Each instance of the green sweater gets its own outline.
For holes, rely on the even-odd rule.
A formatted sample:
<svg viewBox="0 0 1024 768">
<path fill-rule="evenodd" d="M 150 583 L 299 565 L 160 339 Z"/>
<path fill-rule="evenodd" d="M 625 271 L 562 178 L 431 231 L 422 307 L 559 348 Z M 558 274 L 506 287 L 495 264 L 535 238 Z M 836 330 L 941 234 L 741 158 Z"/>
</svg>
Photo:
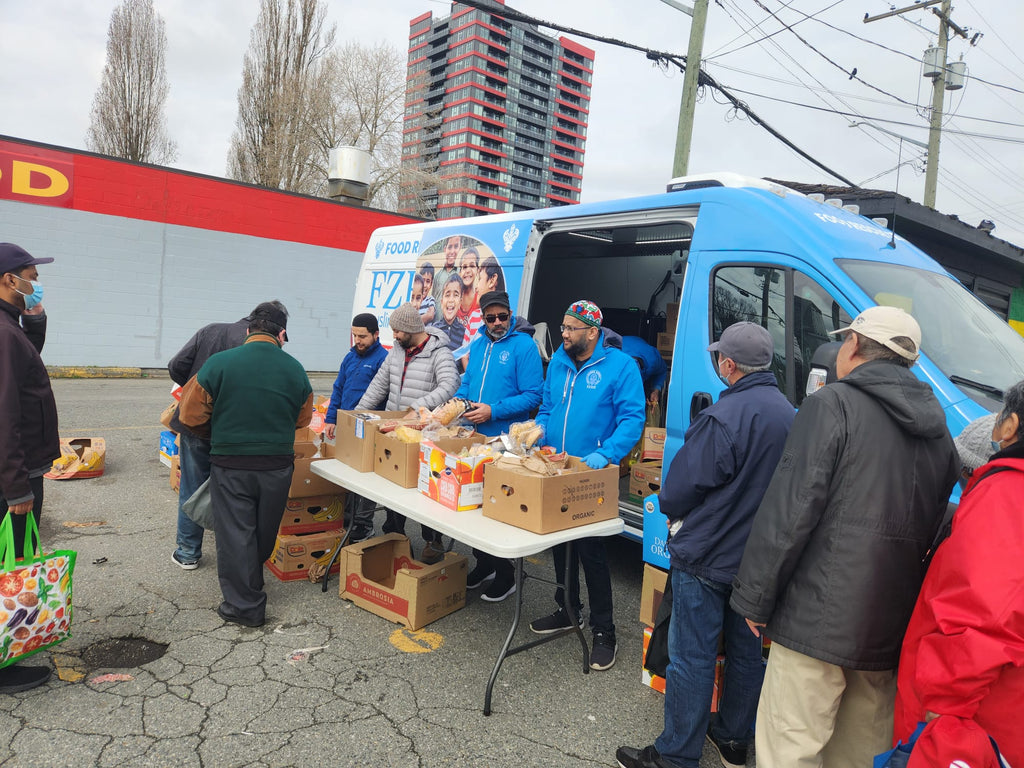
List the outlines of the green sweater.
<svg viewBox="0 0 1024 768">
<path fill-rule="evenodd" d="M 205 363 L 197 375 L 198 384 L 208 393 L 213 403 L 211 422 L 211 454 L 226 456 L 277 456 L 293 454 L 296 427 L 300 412 L 312 393 L 311 385 L 302 365 L 264 334 L 252 334 L 243 346 L 215 354 Z"/>
</svg>

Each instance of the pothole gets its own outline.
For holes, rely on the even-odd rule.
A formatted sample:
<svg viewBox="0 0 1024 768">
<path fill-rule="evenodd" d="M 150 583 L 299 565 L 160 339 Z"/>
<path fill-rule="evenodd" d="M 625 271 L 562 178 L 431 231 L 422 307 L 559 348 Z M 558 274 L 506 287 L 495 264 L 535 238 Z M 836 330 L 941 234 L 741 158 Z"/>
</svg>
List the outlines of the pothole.
<svg viewBox="0 0 1024 768">
<path fill-rule="evenodd" d="M 121 669 L 136 668 L 161 658 L 166 652 L 168 644 L 154 642 L 140 637 L 128 636 L 103 640 L 92 644 L 81 652 L 81 659 L 89 667 L 94 669 L 109 668 Z"/>
</svg>

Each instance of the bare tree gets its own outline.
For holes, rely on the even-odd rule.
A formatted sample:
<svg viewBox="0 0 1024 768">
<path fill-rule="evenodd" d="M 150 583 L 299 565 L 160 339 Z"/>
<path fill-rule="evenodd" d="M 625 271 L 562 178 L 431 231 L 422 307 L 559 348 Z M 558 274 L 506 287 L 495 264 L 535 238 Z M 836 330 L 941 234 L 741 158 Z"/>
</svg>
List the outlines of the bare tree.
<svg viewBox="0 0 1024 768">
<path fill-rule="evenodd" d="M 173 162 L 177 156 L 177 146 L 167 135 L 164 108 L 169 89 L 165 69 L 166 38 L 164 21 L 154 9 L 152 0 L 125 0 L 112 11 L 108 33 L 107 56 L 101 82 L 93 101 L 90 124 L 86 137 L 86 146 L 91 150 L 135 161 L 162 164 Z"/>
<path fill-rule="evenodd" d="M 309 193 L 317 191 L 322 185 L 326 163 L 320 163 L 317 127 L 323 124 L 330 109 L 329 93 L 324 90 L 326 74 L 325 61 L 333 47 L 335 27 L 325 25 L 326 7 L 320 0 L 261 0 L 260 13 L 250 35 L 250 45 L 243 62 L 243 81 L 238 93 L 238 114 L 228 158 L 228 174 L 233 178 L 270 187 Z"/>
</svg>

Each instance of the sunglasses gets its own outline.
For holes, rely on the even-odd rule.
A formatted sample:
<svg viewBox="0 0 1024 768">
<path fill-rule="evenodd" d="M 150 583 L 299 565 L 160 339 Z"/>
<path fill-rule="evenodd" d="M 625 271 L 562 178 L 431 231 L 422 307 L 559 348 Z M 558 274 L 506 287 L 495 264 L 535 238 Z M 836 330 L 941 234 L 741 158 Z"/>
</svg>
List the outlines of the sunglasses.
<svg viewBox="0 0 1024 768">
<path fill-rule="evenodd" d="M 487 323 L 492 324 L 497 321 L 504 322 L 508 320 L 510 316 L 510 314 L 506 312 L 502 312 L 495 314 L 489 314 L 484 316 L 484 319 Z"/>
</svg>

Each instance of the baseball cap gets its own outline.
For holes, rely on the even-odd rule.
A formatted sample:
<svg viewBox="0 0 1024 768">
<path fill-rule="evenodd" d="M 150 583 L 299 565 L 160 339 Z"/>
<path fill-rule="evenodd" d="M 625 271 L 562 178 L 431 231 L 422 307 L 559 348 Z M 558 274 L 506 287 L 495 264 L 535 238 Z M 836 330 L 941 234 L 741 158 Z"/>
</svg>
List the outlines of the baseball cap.
<svg viewBox="0 0 1024 768">
<path fill-rule="evenodd" d="M 279 302 L 263 302 L 256 307 L 247 319 L 251 320 L 260 319 L 277 326 L 283 330 L 287 329 L 287 312 Z M 283 340 L 288 341 L 287 332 Z"/>
<path fill-rule="evenodd" d="M 480 297 L 479 304 L 481 311 L 488 307 L 498 305 L 510 310 L 510 304 L 507 292 L 501 291 L 491 291 L 485 293 Z"/>
<path fill-rule="evenodd" d="M 763 327 L 753 322 L 743 321 L 731 325 L 724 330 L 719 340 L 707 346 L 707 351 L 718 352 L 720 356 L 730 359 L 741 365 L 756 367 L 765 366 L 771 362 L 773 355 L 773 343 L 770 333 Z"/>
<path fill-rule="evenodd" d="M 25 267 L 53 262 L 54 258 L 50 257 L 34 258 L 29 253 L 19 246 L 11 243 L 0 243 L 0 274 L 18 271 Z"/>
<path fill-rule="evenodd" d="M 904 310 L 897 307 L 878 305 L 866 309 L 856 316 L 849 326 L 837 330 L 832 333 L 837 334 L 853 331 L 882 345 L 911 362 L 916 361 L 919 355 L 922 334 L 920 327 L 916 320 Z M 897 337 L 907 337 L 913 342 L 913 350 L 908 350 L 892 340 Z"/>
</svg>

